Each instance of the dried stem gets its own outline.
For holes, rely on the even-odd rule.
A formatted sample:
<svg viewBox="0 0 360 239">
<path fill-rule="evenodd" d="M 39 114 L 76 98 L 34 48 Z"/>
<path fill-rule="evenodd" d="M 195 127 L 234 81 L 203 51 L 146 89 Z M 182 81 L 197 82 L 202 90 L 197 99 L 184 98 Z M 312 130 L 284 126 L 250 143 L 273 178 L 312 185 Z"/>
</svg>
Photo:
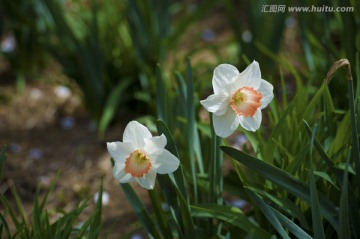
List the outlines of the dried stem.
<svg viewBox="0 0 360 239">
<path fill-rule="evenodd" d="M 341 59 L 335 62 L 334 62 L 332 66 L 328 72 L 324 80 L 328 84 L 338 69 L 343 66 L 346 67 L 347 75 L 348 80 L 353 80 L 351 72 L 351 66 L 349 61 L 347 60 L 349 59 Z"/>
</svg>

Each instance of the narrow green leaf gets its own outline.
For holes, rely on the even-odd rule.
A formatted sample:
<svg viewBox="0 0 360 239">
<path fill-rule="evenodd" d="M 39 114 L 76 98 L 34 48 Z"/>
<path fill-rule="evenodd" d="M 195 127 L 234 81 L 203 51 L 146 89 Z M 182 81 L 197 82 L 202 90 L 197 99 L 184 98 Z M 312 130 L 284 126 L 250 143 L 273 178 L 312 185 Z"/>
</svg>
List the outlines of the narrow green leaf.
<svg viewBox="0 0 360 239">
<path fill-rule="evenodd" d="M 324 105 L 324 118 L 325 132 L 332 135 L 336 134 L 337 124 L 335 123 L 337 123 L 334 116 L 335 116 L 335 110 L 332 97 L 330 93 L 330 91 L 328 86 L 327 83 L 324 87 L 324 93 L 323 97 Z"/>
<path fill-rule="evenodd" d="M 357 119 L 355 111 L 354 97 L 353 84 L 353 80 L 348 80 L 349 99 L 349 103 L 351 123 L 351 127 L 352 131 L 351 130 L 352 140 L 352 145 L 353 157 L 355 165 L 356 176 L 358 188 L 359 192 L 360 190 L 360 154 L 358 133 L 357 124 Z"/>
<path fill-rule="evenodd" d="M 255 193 L 249 190 L 246 190 L 248 194 L 255 202 L 257 204 L 264 215 L 268 220 L 270 224 L 274 225 L 273 226 L 281 236 L 283 238 L 288 239 L 286 238 L 290 239 L 290 238 L 283 227 L 280 222 L 271 209 L 263 200 L 261 197 L 260 197 Z"/>
<path fill-rule="evenodd" d="M 177 195 L 180 194 L 179 190 L 175 188 L 176 186 L 175 182 L 171 178 L 169 175 L 158 175 L 158 182 L 161 189 L 161 191 L 169 208 L 170 212 L 171 215 L 176 227 L 179 237 L 182 238 L 184 237 L 184 233 L 182 232 L 186 231 L 185 226 L 181 212 L 181 205 L 182 205 Z M 161 210 L 162 212 L 162 208 L 160 206 Z M 188 207 L 188 204 L 187 206 L 184 207 Z"/>
<path fill-rule="evenodd" d="M 189 59 L 187 59 L 186 64 L 186 71 L 187 97 L 186 101 L 187 109 L 186 118 L 187 116 L 187 130 L 188 128 L 187 134 L 188 152 L 191 169 L 192 180 L 193 186 L 194 200 L 197 204 L 199 199 L 198 194 L 197 175 L 195 163 L 198 162 L 199 168 L 202 168 L 202 162 L 200 162 L 200 158 L 198 159 L 195 158 L 195 151 L 194 146 L 195 134 L 197 134 L 196 127 L 194 98 L 194 94 L 193 81 L 191 67 Z"/>
<path fill-rule="evenodd" d="M 90 226 L 93 222 L 96 216 L 97 217 L 99 213 L 99 211 L 97 208 L 87 219 L 81 226 L 81 228 L 79 229 L 77 234 L 78 238 L 82 238 L 87 234 L 85 233 L 89 233 L 89 230 Z M 81 208 L 82 205 L 81 204 L 79 208 Z"/>
<path fill-rule="evenodd" d="M 213 205 L 203 206 L 191 206 L 192 217 L 207 218 L 216 218 L 235 226 L 240 228 L 246 232 L 250 233 L 254 233 L 255 237 L 260 239 L 261 238 L 267 239 L 271 237 L 271 235 L 260 227 L 258 226 L 248 219 L 248 217 L 243 214 L 240 209 L 234 207 Z"/>
<path fill-rule="evenodd" d="M 269 206 L 272 209 L 276 216 L 283 226 L 284 226 L 294 235 L 298 238 L 301 239 L 312 239 L 312 237 L 308 234 L 301 228 L 295 223 L 285 216 L 278 211 L 273 208 Z"/>
<path fill-rule="evenodd" d="M 329 168 L 329 169 L 333 171 L 337 177 L 340 177 L 339 171 L 334 167 L 334 164 L 323 148 L 321 144 L 318 139 L 314 135 L 314 139 L 313 143 L 318 152 L 322 158 Z M 303 121 L 306 127 L 306 129 L 310 137 L 312 137 L 313 133 L 313 132 L 308 123 L 304 120 Z M 310 147 L 312 147 L 311 144 Z M 341 183 L 341 180 L 340 181 Z"/>
<path fill-rule="evenodd" d="M 295 218 L 299 220 L 301 226 L 307 228 L 305 229 L 309 229 L 309 226 L 305 216 L 301 210 L 301 208 L 296 205 L 291 201 L 287 198 L 283 198 L 279 197 L 274 193 L 269 193 L 263 190 L 256 188 L 252 187 L 248 187 L 246 186 L 247 189 L 252 191 L 270 200 L 271 200 L 272 203 L 276 205 L 283 210 L 293 218 Z"/>
<path fill-rule="evenodd" d="M 359 84 L 360 80 L 360 65 L 359 52 L 356 52 L 356 70 L 355 68 L 356 74 L 356 79 L 357 85 L 355 94 L 355 98 L 357 98 L 357 100 L 360 96 L 360 82 Z M 360 128 L 360 125 L 357 127 Z M 360 117 L 359 114 L 358 117 Z"/>
<path fill-rule="evenodd" d="M 3 231 L 3 228 L 5 232 L 4 234 L 6 239 L 10 239 L 11 237 L 9 227 L 6 220 L 3 215 L 4 214 L 0 213 L 0 229 L 1 227 L 0 234 L 1 239 L 3 235 L 2 229 Z"/>
<path fill-rule="evenodd" d="M 43 214 L 42 219 L 42 225 L 44 229 L 43 230 L 44 232 L 42 233 L 44 237 L 49 238 L 53 238 L 53 234 L 52 229 L 50 225 L 50 223 L 48 213 L 46 210 Z"/>
<path fill-rule="evenodd" d="M 310 146 L 308 143 L 307 145 L 302 148 L 297 154 L 294 158 L 294 159 L 285 169 L 285 171 L 289 173 L 289 174 L 296 175 L 299 170 L 303 167 L 306 156 L 308 153 Z"/>
<path fill-rule="evenodd" d="M 330 175 L 323 171 L 313 171 L 313 174 L 323 179 L 331 184 L 337 189 L 339 189 L 339 188 L 334 181 L 330 176 Z"/>
<path fill-rule="evenodd" d="M 169 205 L 172 211 L 172 212 L 180 234 L 185 234 L 185 237 L 191 237 L 195 235 L 195 228 L 194 223 L 191 217 L 189 202 L 189 198 L 187 192 L 185 180 L 182 168 L 182 164 L 174 173 L 168 175 L 174 186 L 170 191 L 175 190 L 176 194 L 172 196 L 174 200 L 169 197 L 164 196 L 168 199 Z M 158 119 L 157 124 L 158 133 L 166 135 L 167 141 L 166 149 L 170 151 L 174 155 L 179 158 L 178 152 L 175 143 L 171 134 L 164 122 Z M 159 181 L 160 185 L 163 188 L 165 182 L 163 181 Z M 181 217 L 175 217 L 180 214 L 178 214 L 178 210 L 180 210 Z M 161 179 L 164 179 L 163 175 L 159 175 Z M 163 192 L 166 193 L 166 191 Z"/>
<path fill-rule="evenodd" d="M 39 202 L 40 187 L 38 187 L 35 195 L 34 200 L 32 212 L 32 214 L 33 232 L 37 238 L 40 238 L 40 234 L 42 233 L 41 226 L 41 220 L 42 210 L 40 209 Z"/>
<path fill-rule="evenodd" d="M 313 142 L 319 153 L 326 164 L 329 168 L 331 172 L 333 172 L 336 177 L 338 184 L 341 185 L 343 184 L 343 180 L 342 175 L 344 175 L 338 167 L 340 165 L 335 166 L 324 150 L 320 143 L 317 139 L 315 135 L 314 137 L 314 141 Z M 352 210 L 351 213 L 351 219 L 353 223 L 358 223 L 359 221 L 359 215 Z M 313 133 L 306 121 L 304 121 L 307 130 L 311 137 L 312 137 Z M 358 208 L 355 203 L 353 209 L 354 209 Z M 346 172 L 348 172 L 348 168 L 347 167 L 348 165 L 344 166 L 346 167 Z M 353 192 L 351 190 L 350 195 L 354 196 Z M 355 232 L 356 235 L 359 232 Z"/>
<path fill-rule="evenodd" d="M 311 137 L 310 148 L 309 152 L 310 164 L 309 176 L 310 180 L 310 199 L 312 219 L 314 234 L 315 239 L 321 239 L 325 238 L 324 230 L 320 212 L 320 208 L 318 198 L 318 194 L 316 186 L 316 182 L 315 177 L 313 173 L 313 159 L 312 161 L 313 147 L 314 141 L 317 128 L 317 125 L 315 125 Z"/>
<path fill-rule="evenodd" d="M 100 232 L 101 226 L 102 208 L 102 204 L 103 204 L 102 200 L 103 190 L 103 180 L 101 177 L 100 188 L 98 194 L 97 199 L 94 216 L 89 226 L 89 235 L 90 235 L 89 239 L 93 238 L 97 238 Z"/>
<path fill-rule="evenodd" d="M 283 69 L 280 67 L 279 71 L 280 73 L 281 86 L 282 94 L 282 98 L 283 108 L 286 109 L 288 104 L 287 99 L 287 93 L 285 81 L 284 76 Z"/>
<path fill-rule="evenodd" d="M 340 152 L 345 150 L 349 150 L 348 143 L 351 138 L 351 130 L 349 130 L 351 127 L 350 113 L 345 113 L 345 114 L 341 121 L 337 123 L 336 133 L 332 143 L 327 151 L 327 154 L 335 156 Z M 317 144 L 315 140 L 315 142 L 315 147 Z"/>
<path fill-rule="evenodd" d="M 160 65 L 157 65 L 156 74 L 156 106 L 158 118 L 163 121 L 169 124 L 168 119 L 167 105 L 166 94 L 166 90 L 165 88 L 166 86 L 163 79 L 162 72 Z"/>
<path fill-rule="evenodd" d="M 296 105 L 297 98 L 295 97 L 290 103 L 284 112 L 281 116 L 281 117 L 273 131 L 270 137 L 269 143 L 266 146 L 265 152 L 264 155 L 264 160 L 267 162 L 272 163 L 273 161 L 273 157 L 276 147 L 276 143 L 272 140 L 270 139 L 278 139 L 279 136 L 285 124 L 285 121 Z"/>
<path fill-rule="evenodd" d="M 57 223 L 52 224 L 52 227 L 55 232 L 55 234 L 52 238 L 66 239 L 70 237 L 70 236 L 74 230 L 73 229 L 74 224 L 76 223 L 80 215 L 88 205 L 88 200 L 85 200 L 85 201 L 79 204 L 75 209 L 68 213 L 64 213 L 64 214 L 60 219 L 55 222 Z M 43 239 L 41 233 L 39 239 Z M 88 232 L 88 225 L 86 228 L 86 232 Z M 78 231 L 81 232 L 81 229 Z M 41 223 L 41 218 L 40 221 Z"/>
<path fill-rule="evenodd" d="M 175 72 L 175 77 L 177 84 L 177 98 L 179 102 L 179 106 L 181 109 L 181 113 L 180 115 L 184 117 L 186 116 L 186 114 L 187 108 L 186 110 L 187 104 L 186 100 L 187 98 L 187 87 L 185 82 L 182 76 L 179 72 Z"/>
<path fill-rule="evenodd" d="M 317 91 L 308 104 L 306 108 L 305 106 L 305 110 L 301 117 L 301 119 L 307 119 L 311 116 L 313 115 L 315 108 L 321 101 L 323 93 L 325 86 L 325 84 L 322 84 L 319 90 L 317 90 Z"/>
<path fill-rule="evenodd" d="M 182 222 L 185 238 L 192 238 L 192 237 L 196 238 L 197 232 L 196 234 L 195 226 L 194 222 L 192 218 L 190 206 L 187 201 L 180 192 L 178 188 L 176 187 L 175 186 L 176 194 L 177 198 L 178 196 Z"/>
<path fill-rule="evenodd" d="M 41 212 L 44 208 L 45 204 L 47 201 L 48 197 L 52 191 L 53 191 L 60 176 L 60 171 L 58 171 L 55 176 L 46 192 L 41 203 L 39 207 L 39 209 Z M 36 198 L 37 200 L 37 197 Z"/>
<path fill-rule="evenodd" d="M 26 215 L 23 206 L 23 204 L 19 196 L 15 187 L 12 187 L 11 190 L 12 194 L 15 199 L 15 203 L 16 207 L 21 219 L 23 225 L 27 225 Z M 24 228 L 26 235 L 30 235 L 30 232 L 28 231 L 28 227 L 25 226 Z"/>
<path fill-rule="evenodd" d="M 189 201 L 185 199 L 182 194 L 179 190 L 174 179 L 171 174 L 167 175 L 159 175 L 159 181 L 160 187 L 162 191 L 170 209 L 171 214 L 176 224 L 180 238 L 188 238 L 195 237 L 196 233 L 195 226 L 193 220 L 191 216 Z"/>
<path fill-rule="evenodd" d="M 281 170 L 267 163 L 238 150 L 225 146 L 219 146 L 223 151 L 231 157 L 253 170 L 263 177 L 283 188 L 290 193 L 310 203 L 310 192 L 309 187 L 298 179 L 284 171 Z M 335 205 L 324 196 L 319 193 L 320 209 L 325 218 L 329 221 L 336 231 L 338 230 L 338 210 Z"/>
<path fill-rule="evenodd" d="M 160 120 L 158 120 L 156 124 L 157 128 L 159 134 L 163 134 L 167 137 L 167 142 L 166 149 L 174 155 L 180 160 L 177 148 L 173 138 L 168 128 L 164 122 Z M 173 173 L 174 177 L 174 181 L 177 187 L 187 202 L 189 203 L 189 201 L 186 186 L 185 178 L 183 172 L 181 164 L 180 167 Z M 181 161 L 180 162 L 182 165 Z"/>
<path fill-rule="evenodd" d="M 195 95 L 194 86 L 194 81 L 192 71 L 191 63 L 189 58 L 187 58 L 186 61 L 186 66 L 187 88 L 187 104 L 188 114 L 189 120 L 188 118 L 189 128 L 189 139 L 190 137 L 192 141 L 193 139 L 194 148 L 194 152 L 196 156 L 196 160 L 198 165 L 198 167 L 200 174 L 204 173 L 204 168 L 202 156 L 201 147 L 199 136 L 196 125 L 196 119 L 195 104 L 194 93 Z"/>
<path fill-rule="evenodd" d="M 345 172 L 343 176 L 343 182 L 341 190 L 340 206 L 339 213 L 339 238 L 342 239 L 347 239 L 351 238 L 350 235 L 350 231 L 349 210 L 349 205 L 348 194 L 349 190 L 348 181 L 348 168 L 350 157 L 350 155 L 348 155 L 346 163 Z"/>
</svg>

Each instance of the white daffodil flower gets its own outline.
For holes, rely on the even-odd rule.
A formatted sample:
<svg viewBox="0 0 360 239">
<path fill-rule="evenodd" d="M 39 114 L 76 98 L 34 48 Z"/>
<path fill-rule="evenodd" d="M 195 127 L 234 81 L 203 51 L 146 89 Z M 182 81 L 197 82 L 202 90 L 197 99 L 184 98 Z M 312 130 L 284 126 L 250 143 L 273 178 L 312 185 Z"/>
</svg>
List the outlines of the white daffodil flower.
<svg viewBox="0 0 360 239">
<path fill-rule="evenodd" d="M 130 121 L 126 127 L 123 136 L 123 142 L 108 142 L 107 147 L 108 151 L 115 161 L 115 164 L 113 170 L 114 177 L 121 183 L 126 183 L 134 181 L 138 182 L 142 187 L 153 190 L 157 173 L 162 174 L 166 174 L 174 172 L 179 166 L 179 160 L 172 154 L 164 148 L 167 143 L 166 135 L 152 137 L 151 132 L 143 125 L 135 121 Z"/>
<path fill-rule="evenodd" d="M 237 128 L 239 124 L 245 129 L 251 131 L 256 131 L 260 126 L 262 118 L 261 110 L 269 104 L 273 98 L 273 86 L 268 82 L 262 79 L 258 62 L 254 61 L 242 72 L 240 74 L 236 67 L 229 64 L 221 64 L 215 68 L 212 82 L 214 94 L 209 96 L 207 99 L 201 101 L 201 103 L 206 109 L 208 111 L 213 113 L 213 121 L 215 132 L 218 136 L 225 138 L 231 135 Z"/>
</svg>

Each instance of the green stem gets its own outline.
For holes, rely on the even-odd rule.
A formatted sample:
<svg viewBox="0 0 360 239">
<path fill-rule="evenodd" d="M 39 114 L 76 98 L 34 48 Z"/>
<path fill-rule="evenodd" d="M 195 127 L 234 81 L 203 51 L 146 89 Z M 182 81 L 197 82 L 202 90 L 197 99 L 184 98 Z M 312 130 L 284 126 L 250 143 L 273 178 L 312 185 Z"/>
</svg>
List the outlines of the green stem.
<svg viewBox="0 0 360 239">
<path fill-rule="evenodd" d="M 154 222 L 150 216 L 150 214 L 133 189 L 128 183 L 124 184 L 121 184 L 121 185 L 128 200 L 128 201 L 132 207 L 134 212 L 144 228 L 153 238 L 162 238 L 159 233 L 156 227 Z"/>
<path fill-rule="evenodd" d="M 222 195 L 223 191 L 223 186 L 222 163 L 223 163 L 222 156 L 222 152 L 221 152 L 219 147 L 221 142 L 221 138 L 216 135 L 214 129 L 213 123 L 212 114 L 210 114 L 211 134 L 211 150 L 212 148 L 211 154 L 210 175 L 209 173 L 210 183 L 210 202 L 215 203 L 219 205 L 223 205 L 223 199 Z"/>
<path fill-rule="evenodd" d="M 223 160 L 222 159 L 222 152 L 221 152 L 219 147 L 221 142 L 221 138 L 216 135 L 214 130 L 212 114 L 210 114 L 211 137 L 211 159 L 209 176 L 210 182 L 209 186 L 210 186 L 209 190 L 210 194 L 210 203 L 214 203 L 218 205 L 223 205 L 223 185 L 222 164 Z M 218 222 L 217 228 L 217 232 L 221 232 L 222 223 Z"/>
<path fill-rule="evenodd" d="M 173 236 L 166 217 L 167 217 L 165 212 L 164 214 L 162 207 L 160 199 L 155 190 L 148 190 L 148 193 L 150 197 L 152 204 L 154 208 L 154 213 L 158 222 L 159 228 L 161 229 L 160 231 L 163 236 L 163 238 L 168 239 L 173 239 Z"/>
<path fill-rule="evenodd" d="M 217 136 L 216 135 L 215 142 L 216 142 L 215 147 L 215 168 L 217 187 L 217 201 L 216 201 L 218 205 L 222 205 L 223 203 L 223 183 L 222 164 L 223 164 L 222 153 L 219 149 L 221 149 L 219 147 L 221 142 L 221 138 Z"/>
<path fill-rule="evenodd" d="M 215 134 L 213 124 L 212 114 L 210 112 L 210 119 L 211 137 L 211 148 L 210 146 L 211 152 L 211 156 L 209 174 L 209 182 L 210 180 L 209 189 L 209 199 L 210 203 L 212 203 L 216 200 L 214 200 L 215 196 L 215 166 L 216 144 L 216 138 L 217 136 Z"/>
</svg>

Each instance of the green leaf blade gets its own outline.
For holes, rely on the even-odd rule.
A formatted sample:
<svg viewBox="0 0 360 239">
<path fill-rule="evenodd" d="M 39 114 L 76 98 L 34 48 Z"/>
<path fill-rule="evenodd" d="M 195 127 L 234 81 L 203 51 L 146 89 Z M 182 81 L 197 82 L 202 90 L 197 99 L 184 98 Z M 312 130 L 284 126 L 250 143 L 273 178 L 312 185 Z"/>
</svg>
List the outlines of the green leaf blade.
<svg viewBox="0 0 360 239">
<path fill-rule="evenodd" d="M 290 193 L 306 201 L 306 202 L 310 202 L 310 190 L 308 186 L 293 176 L 269 164 L 238 150 L 225 146 L 219 147 L 228 155 L 236 160 L 241 163 L 245 165 L 253 170 L 263 177 L 288 191 Z M 320 210 L 324 217 L 329 221 L 336 231 L 337 231 L 339 227 L 338 222 L 338 210 L 335 205 L 324 196 L 319 193 Z"/>
</svg>

